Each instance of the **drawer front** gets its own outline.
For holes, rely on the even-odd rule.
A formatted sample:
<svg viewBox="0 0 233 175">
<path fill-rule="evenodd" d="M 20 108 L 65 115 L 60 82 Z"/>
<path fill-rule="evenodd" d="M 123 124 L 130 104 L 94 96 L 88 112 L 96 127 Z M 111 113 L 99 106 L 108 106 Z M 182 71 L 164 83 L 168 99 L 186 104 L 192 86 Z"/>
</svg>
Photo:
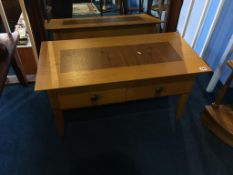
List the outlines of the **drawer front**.
<svg viewBox="0 0 233 175">
<path fill-rule="evenodd" d="M 100 105 L 105 104 L 113 103 L 117 103 L 125 101 L 126 88 L 121 88 L 119 89 L 113 89 L 101 91 L 91 92 L 73 93 L 69 94 L 65 94 L 59 95 L 58 99 L 59 99 L 61 109 L 68 109 L 84 107 Z"/>
<path fill-rule="evenodd" d="M 158 83 L 159 84 L 143 85 L 133 85 L 129 86 L 127 92 L 126 96 L 127 100 L 131 100 L 142 99 L 158 97 L 174 95 L 177 95 L 191 92 L 193 84 L 193 81 L 183 81 L 181 82 L 163 83 L 162 84 Z"/>
<path fill-rule="evenodd" d="M 155 26 L 155 24 L 141 24 L 137 25 L 119 26 L 99 27 L 89 28 L 69 29 L 54 30 L 53 32 L 53 36 L 54 40 L 62 40 L 73 39 L 92 38 L 101 37 L 120 36 L 129 35 L 146 34 L 155 33 L 157 32 Z"/>
</svg>

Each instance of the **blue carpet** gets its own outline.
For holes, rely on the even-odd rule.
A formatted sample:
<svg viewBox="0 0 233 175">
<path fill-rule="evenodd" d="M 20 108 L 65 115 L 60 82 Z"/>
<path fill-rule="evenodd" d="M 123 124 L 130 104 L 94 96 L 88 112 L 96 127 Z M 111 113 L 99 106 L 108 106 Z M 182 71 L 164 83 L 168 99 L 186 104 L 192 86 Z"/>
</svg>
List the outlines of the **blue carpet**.
<svg viewBox="0 0 233 175">
<path fill-rule="evenodd" d="M 123 175 L 169 175 L 173 174 L 182 175 L 229 175 L 233 174 L 233 149 L 224 144 L 208 131 L 201 123 L 200 118 L 205 104 L 212 102 L 214 95 L 205 93 L 205 88 L 209 79 L 208 75 L 198 77 L 192 94 L 189 99 L 184 115 L 181 121 L 176 121 L 174 114 L 177 97 L 169 97 L 157 99 L 132 102 L 78 110 L 64 111 L 65 119 L 66 137 L 62 142 L 57 134 L 52 111 L 51 111 L 46 93 L 33 91 L 33 84 L 26 88 L 19 86 L 9 86 L 5 88 L 3 95 L 0 100 L 0 174 L 5 175 Z M 225 101 L 233 103 L 230 94 Z"/>
</svg>

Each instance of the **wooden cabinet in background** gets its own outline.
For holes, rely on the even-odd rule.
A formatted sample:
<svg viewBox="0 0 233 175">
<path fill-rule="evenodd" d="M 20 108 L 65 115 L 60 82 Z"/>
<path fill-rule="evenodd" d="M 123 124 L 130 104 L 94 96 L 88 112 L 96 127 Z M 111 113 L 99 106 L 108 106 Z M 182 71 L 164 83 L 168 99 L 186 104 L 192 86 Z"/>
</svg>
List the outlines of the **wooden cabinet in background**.
<svg viewBox="0 0 233 175">
<path fill-rule="evenodd" d="M 35 61 L 33 53 L 32 47 L 18 47 L 17 50 L 25 72 L 25 74 L 29 75 L 34 74 L 36 74 L 37 67 Z"/>
</svg>

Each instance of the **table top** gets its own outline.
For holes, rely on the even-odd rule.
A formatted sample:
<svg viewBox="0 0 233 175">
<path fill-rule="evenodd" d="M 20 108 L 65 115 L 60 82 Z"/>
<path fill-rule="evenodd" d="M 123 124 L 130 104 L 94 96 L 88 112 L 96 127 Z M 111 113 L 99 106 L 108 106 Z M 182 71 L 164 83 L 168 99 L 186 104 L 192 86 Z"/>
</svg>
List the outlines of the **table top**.
<svg viewBox="0 0 233 175">
<path fill-rule="evenodd" d="M 131 25 L 150 24 L 157 24 L 162 22 L 158 19 L 149 15 L 145 14 L 137 14 L 135 15 L 131 15 L 111 16 L 97 17 L 77 18 L 73 18 L 55 19 L 45 20 L 45 21 L 44 25 L 46 30 L 50 30 L 67 29 L 88 28 L 104 27 L 117 26 L 127 26 Z"/>
<path fill-rule="evenodd" d="M 205 62 L 204 62 L 182 38 L 178 33 L 163 33 L 161 34 L 153 34 L 126 36 L 84 39 L 53 41 L 43 42 L 41 47 L 35 90 L 46 90 L 97 85 L 104 84 L 122 82 L 127 82 L 139 80 L 191 75 L 212 71 Z"/>
</svg>

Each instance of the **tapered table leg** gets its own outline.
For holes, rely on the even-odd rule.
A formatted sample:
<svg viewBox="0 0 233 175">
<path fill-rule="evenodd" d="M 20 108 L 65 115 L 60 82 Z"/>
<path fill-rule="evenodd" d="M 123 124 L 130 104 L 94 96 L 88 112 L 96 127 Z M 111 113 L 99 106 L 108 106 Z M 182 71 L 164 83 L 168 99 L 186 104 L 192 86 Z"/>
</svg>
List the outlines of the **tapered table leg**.
<svg viewBox="0 0 233 175">
<path fill-rule="evenodd" d="M 123 0 L 119 0 L 119 2 L 120 14 L 123 15 L 124 13 L 123 4 Z"/>
<path fill-rule="evenodd" d="M 143 6 L 144 4 L 144 0 L 139 0 L 139 13 L 142 13 L 144 8 Z"/>
<path fill-rule="evenodd" d="M 48 91 L 48 94 L 50 101 L 53 112 L 55 116 L 55 120 L 58 131 L 59 136 L 64 137 L 64 120 L 62 111 L 60 107 L 60 104 L 59 104 L 57 92 L 54 90 L 50 90 L 52 91 Z"/>
<path fill-rule="evenodd" d="M 153 0 L 148 0 L 147 3 L 147 14 L 151 15 L 151 10 L 153 2 Z"/>
<path fill-rule="evenodd" d="M 189 96 L 189 94 L 183 94 L 181 95 L 180 95 L 176 110 L 176 119 L 180 119 L 183 113 Z"/>
</svg>

